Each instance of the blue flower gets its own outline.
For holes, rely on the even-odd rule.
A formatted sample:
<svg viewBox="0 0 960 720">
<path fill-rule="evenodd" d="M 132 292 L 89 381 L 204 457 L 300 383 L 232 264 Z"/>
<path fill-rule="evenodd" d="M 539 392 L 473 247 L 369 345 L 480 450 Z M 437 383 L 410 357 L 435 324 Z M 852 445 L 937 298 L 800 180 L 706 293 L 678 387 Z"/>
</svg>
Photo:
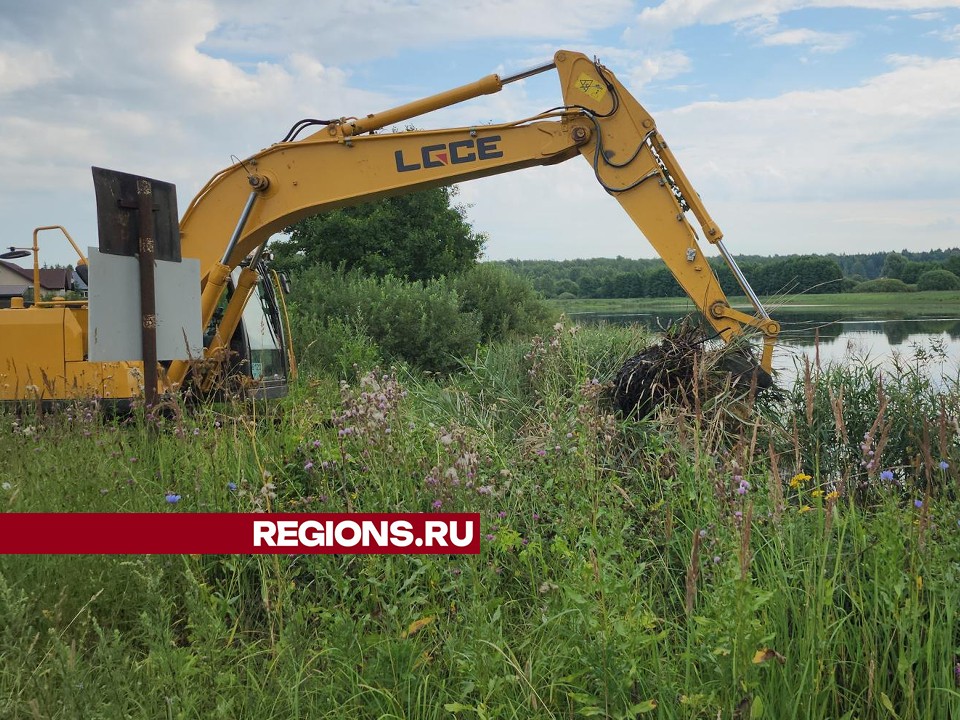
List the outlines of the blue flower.
<svg viewBox="0 0 960 720">
<path fill-rule="evenodd" d="M 168 493 L 165 497 L 166 502 L 170 504 L 175 504 L 179 502 L 181 498 L 181 496 L 177 494 L 172 493 Z"/>
<path fill-rule="evenodd" d="M 919 508 L 918 509 L 923 507 L 923 501 L 918 499 L 914 501 L 914 504 L 915 508 Z"/>
<path fill-rule="evenodd" d="M 880 473 L 880 479 L 886 481 L 892 481 L 894 478 L 894 474 L 892 470 L 885 470 Z"/>
<path fill-rule="evenodd" d="M 946 460 L 941 460 L 938 465 L 941 470 L 946 470 L 949 468 L 949 464 Z"/>
<path fill-rule="evenodd" d="M 238 488 L 237 487 L 236 483 L 232 482 L 228 482 L 227 485 L 228 490 L 233 491 L 234 491 Z"/>
</svg>

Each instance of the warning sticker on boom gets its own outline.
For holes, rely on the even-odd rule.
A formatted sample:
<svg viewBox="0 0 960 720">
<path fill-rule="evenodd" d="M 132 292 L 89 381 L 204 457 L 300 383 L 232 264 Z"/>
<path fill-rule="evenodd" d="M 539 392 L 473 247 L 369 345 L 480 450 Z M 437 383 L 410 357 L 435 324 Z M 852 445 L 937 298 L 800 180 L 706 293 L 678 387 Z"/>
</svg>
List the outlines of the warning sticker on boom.
<svg viewBox="0 0 960 720">
<path fill-rule="evenodd" d="M 579 90 L 587 94 L 598 101 L 603 99 L 607 91 L 606 86 L 586 73 L 581 73 L 576 82 L 576 85 Z"/>
</svg>

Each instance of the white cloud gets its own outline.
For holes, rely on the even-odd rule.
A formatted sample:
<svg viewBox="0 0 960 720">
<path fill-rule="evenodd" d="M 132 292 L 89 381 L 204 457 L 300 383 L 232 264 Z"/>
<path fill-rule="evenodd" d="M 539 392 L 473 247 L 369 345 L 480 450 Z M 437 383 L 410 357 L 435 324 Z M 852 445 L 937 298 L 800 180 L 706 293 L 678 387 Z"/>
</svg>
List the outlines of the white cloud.
<svg viewBox="0 0 960 720">
<path fill-rule="evenodd" d="M 812 52 L 833 53 L 844 49 L 852 44 L 854 37 L 851 33 L 843 33 L 823 32 L 806 29 L 794 29 L 774 32 L 764 35 L 761 42 L 766 46 L 787 46 L 800 45 L 809 46 Z"/>
<path fill-rule="evenodd" d="M 700 24 L 710 25 L 736 22 L 751 18 L 774 18 L 783 13 L 804 8 L 853 8 L 883 10 L 928 11 L 940 8 L 960 8 L 960 0 L 664 0 L 655 6 L 642 9 L 637 18 L 638 27 L 644 34 L 668 32 L 674 29 Z"/>
<path fill-rule="evenodd" d="M 960 25 L 955 25 L 949 28 L 945 28 L 936 33 L 936 36 L 947 42 L 954 43 L 960 43 Z"/>
<path fill-rule="evenodd" d="M 753 197 L 772 201 L 883 198 L 893 201 L 946 193 L 954 197 L 958 191 L 954 169 L 960 162 L 960 148 L 952 137 L 960 121 L 960 88 L 954 80 L 960 75 L 960 59 L 936 60 L 912 57 L 894 57 L 893 69 L 859 86 L 841 90 L 794 92 L 768 99 L 718 103 L 699 103 L 660 115 L 659 122 L 691 165 L 688 173 L 699 180 L 702 194 L 733 200 Z"/>
<path fill-rule="evenodd" d="M 63 70 L 59 69 L 48 52 L 31 48 L 17 43 L 11 43 L 5 48 L 0 47 L 0 97 L 8 93 L 35 87 L 66 74 Z"/>
</svg>

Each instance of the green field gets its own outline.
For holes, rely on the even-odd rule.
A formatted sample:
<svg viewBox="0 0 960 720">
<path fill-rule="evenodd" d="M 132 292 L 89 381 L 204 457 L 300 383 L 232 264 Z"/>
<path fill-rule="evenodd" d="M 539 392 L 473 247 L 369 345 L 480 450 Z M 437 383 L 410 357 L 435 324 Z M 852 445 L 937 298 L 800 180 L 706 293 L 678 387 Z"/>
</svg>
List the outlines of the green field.
<svg viewBox="0 0 960 720">
<path fill-rule="evenodd" d="M 112 419 L 83 404 L 48 415 L 0 415 L 0 504 L 6 512 L 479 511 L 484 533 L 480 556 L 0 556 L 0 718 L 637 718 L 960 718 L 960 620 L 959 394 L 936 390 L 914 370 L 879 381 L 870 367 L 854 367 L 801 379 L 794 391 L 751 408 L 707 378 L 686 403 L 670 404 L 657 417 L 638 422 L 612 414 L 603 388 L 625 359 L 650 341 L 635 328 L 559 326 L 546 336 L 481 350 L 452 376 L 362 368 L 343 386 L 332 376 L 304 380 L 284 402 L 267 407 L 221 406 Z"/>
<path fill-rule="evenodd" d="M 930 291 L 929 292 L 891 293 L 805 294 L 762 298 L 765 307 L 772 313 L 808 312 L 819 308 L 835 311 L 868 312 L 872 314 L 891 314 L 912 316 L 947 313 L 960 315 L 960 291 Z M 655 310 L 670 311 L 695 310 L 695 305 L 687 297 L 679 298 L 594 299 L 549 300 L 550 304 L 561 312 L 570 315 L 581 313 L 626 314 Z M 744 309 L 751 307 L 746 297 L 731 297 L 732 306 Z"/>
</svg>

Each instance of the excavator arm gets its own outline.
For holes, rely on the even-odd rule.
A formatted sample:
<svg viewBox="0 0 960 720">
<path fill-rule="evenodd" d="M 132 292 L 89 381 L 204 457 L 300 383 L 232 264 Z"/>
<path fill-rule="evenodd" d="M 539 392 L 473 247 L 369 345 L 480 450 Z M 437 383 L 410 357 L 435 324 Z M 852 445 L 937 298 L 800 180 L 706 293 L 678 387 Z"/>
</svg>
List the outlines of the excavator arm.
<svg viewBox="0 0 960 720">
<path fill-rule="evenodd" d="M 581 154 L 591 165 L 599 185 L 617 199 L 718 334 L 728 343 L 747 328 L 758 330 L 765 340 L 760 366 L 769 373 L 779 325 L 770 318 L 722 242 L 722 233 L 703 205 L 650 116 L 608 69 L 578 52 L 559 51 L 552 62 L 510 77 L 487 76 L 476 82 L 368 117 L 305 122 L 303 127 L 320 124 L 324 127 L 303 139 L 280 142 L 214 176 L 193 201 L 181 221 L 182 255 L 200 258 L 203 277 L 202 320 L 209 324 L 231 270 L 251 253 L 261 250 L 270 236 L 302 218 L 365 201 L 566 160 Z M 534 117 L 506 124 L 378 134 L 377 130 L 474 97 L 499 91 L 506 84 L 553 68 L 559 73 L 564 105 Z M 690 214 L 708 241 L 716 246 L 754 306 L 755 316 L 732 309 L 702 251 Z M 256 277 L 246 277 L 224 316 L 219 337 L 229 338 Z M 167 372 L 173 386 L 182 381 L 188 366 L 178 361 Z M 208 348 L 208 356 L 225 346 L 223 339 Z"/>
</svg>

